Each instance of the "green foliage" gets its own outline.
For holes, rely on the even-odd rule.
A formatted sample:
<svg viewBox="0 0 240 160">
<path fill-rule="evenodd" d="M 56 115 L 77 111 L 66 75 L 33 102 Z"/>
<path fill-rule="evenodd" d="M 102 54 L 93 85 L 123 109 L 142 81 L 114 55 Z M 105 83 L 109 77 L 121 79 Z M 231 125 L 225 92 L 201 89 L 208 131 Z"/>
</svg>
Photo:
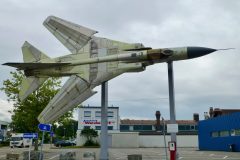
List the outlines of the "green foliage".
<svg viewBox="0 0 240 160">
<path fill-rule="evenodd" d="M 7 141 L 0 142 L 0 147 L 7 146 L 9 146 L 10 142 L 9 140 Z"/>
<path fill-rule="evenodd" d="M 98 143 L 93 141 L 93 137 L 94 138 L 98 136 L 98 132 L 95 130 L 91 128 L 86 128 L 81 131 L 81 136 L 83 136 L 87 139 L 84 145 L 85 146 L 99 146 L 99 145 Z"/>
<path fill-rule="evenodd" d="M 84 146 L 87 146 L 85 147 L 90 146 L 100 146 L 100 144 L 96 141 L 91 140 L 87 140 L 84 144 Z"/>
<path fill-rule="evenodd" d="M 17 72 L 10 72 L 12 78 L 4 81 L 1 90 L 5 92 L 8 98 L 8 101 L 12 101 L 13 103 L 12 121 L 10 125 L 10 126 L 14 132 L 20 133 L 27 132 L 38 132 L 38 128 L 37 127 L 39 123 L 37 119 L 38 116 L 47 105 L 49 102 L 55 95 L 59 90 L 61 82 L 59 79 L 55 78 L 50 78 L 44 82 L 44 84 L 36 91 L 30 95 L 27 99 L 22 102 L 20 100 L 18 96 L 20 90 L 22 79 L 24 78 L 24 74 L 20 71 L 15 71 Z M 64 116 L 66 117 L 64 118 L 72 116 L 71 112 Z"/>
<path fill-rule="evenodd" d="M 66 118 L 58 122 L 58 126 L 56 125 L 53 126 L 53 130 L 56 135 L 57 135 L 57 139 L 68 139 L 75 138 L 76 136 L 77 129 L 78 125 L 78 121 L 68 118 Z"/>
</svg>

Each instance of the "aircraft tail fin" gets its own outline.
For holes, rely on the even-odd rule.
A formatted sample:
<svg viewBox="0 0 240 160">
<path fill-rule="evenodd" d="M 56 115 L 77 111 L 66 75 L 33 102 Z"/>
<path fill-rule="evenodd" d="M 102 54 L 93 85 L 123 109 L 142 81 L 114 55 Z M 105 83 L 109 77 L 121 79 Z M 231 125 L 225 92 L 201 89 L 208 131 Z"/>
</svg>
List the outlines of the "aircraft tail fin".
<svg viewBox="0 0 240 160">
<path fill-rule="evenodd" d="M 20 69 L 26 70 L 27 69 L 34 69 L 34 66 L 38 66 L 38 67 L 43 63 L 49 63 L 53 62 L 53 60 L 42 52 L 26 41 L 25 41 L 22 47 L 23 61 L 26 63 L 12 64 L 16 67 Z M 19 95 L 20 100 L 22 101 L 27 98 L 27 97 L 41 86 L 48 78 L 49 77 L 25 77 L 27 78 L 23 78 L 20 90 Z M 41 66 L 49 66 L 45 64 Z"/>
<path fill-rule="evenodd" d="M 41 78 L 33 77 L 26 77 L 28 78 L 23 78 L 19 94 L 19 97 L 21 101 L 25 100 L 28 96 L 40 87 L 48 78 L 46 77 Z"/>
<path fill-rule="evenodd" d="M 38 62 L 42 61 L 47 62 L 45 61 L 49 62 L 52 62 L 51 58 L 46 55 L 42 52 L 26 41 L 25 41 L 22 47 L 22 51 L 23 57 L 24 62 Z"/>
</svg>

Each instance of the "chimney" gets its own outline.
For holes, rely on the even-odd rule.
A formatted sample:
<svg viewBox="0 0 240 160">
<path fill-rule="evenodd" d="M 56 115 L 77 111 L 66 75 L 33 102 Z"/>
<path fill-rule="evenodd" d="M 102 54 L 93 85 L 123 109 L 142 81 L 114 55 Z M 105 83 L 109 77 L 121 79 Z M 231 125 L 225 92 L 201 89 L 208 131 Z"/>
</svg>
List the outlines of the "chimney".
<svg viewBox="0 0 240 160">
<path fill-rule="evenodd" d="M 209 112 L 210 118 L 212 118 L 214 113 L 213 111 L 213 107 L 210 107 Z"/>
<path fill-rule="evenodd" d="M 160 131 L 160 119 L 161 115 L 160 111 L 156 111 L 155 115 L 156 117 L 156 126 L 155 124 L 156 131 Z"/>
<path fill-rule="evenodd" d="M 199 114 L 198 113 L 194 113 L 193 116 L 193 120 L 197 122 L 199 121 Z"/>
</svg>

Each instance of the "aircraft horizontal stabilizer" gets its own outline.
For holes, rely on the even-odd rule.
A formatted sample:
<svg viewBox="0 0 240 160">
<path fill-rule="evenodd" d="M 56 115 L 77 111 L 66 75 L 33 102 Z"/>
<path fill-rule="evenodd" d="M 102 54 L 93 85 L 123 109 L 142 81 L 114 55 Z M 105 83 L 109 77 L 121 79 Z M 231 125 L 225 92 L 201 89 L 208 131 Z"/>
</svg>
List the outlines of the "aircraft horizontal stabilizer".
<svg viewBox="0 0 240 160">
<path fill-rule="evenodd" d="M 53 122 L 70 110 L 77 106 L 90 97 L 96 93 L 97 92 L 92 91 L 89 84 L 81 78 L 75 75 L 72 75 L 63 86 L 61 89 L 54 97 L 45 108 L 38 117 L 39 122 L 42 123 L 51 123 Z"/>
<path fill-rule="evenodd" d="M 46 77 L 44 78 L 28 77 L 29 78 L 25 78 L 22 80 L 21 89 L 20 87 L 19 97 L 21 101 L 22 101 L 27 98 L 27 97 L 41 86 L 47 79 Z"/>
<path fill-rule="evenodd" d="M 87 28 L 59 18 L 54 16 L 49 16 L 44 22 L 43 24 L 59 41 L 74 54 L 77 54 L 80 49 L 88 43 L 88 42 L 97 31 Z"/>
</svg>

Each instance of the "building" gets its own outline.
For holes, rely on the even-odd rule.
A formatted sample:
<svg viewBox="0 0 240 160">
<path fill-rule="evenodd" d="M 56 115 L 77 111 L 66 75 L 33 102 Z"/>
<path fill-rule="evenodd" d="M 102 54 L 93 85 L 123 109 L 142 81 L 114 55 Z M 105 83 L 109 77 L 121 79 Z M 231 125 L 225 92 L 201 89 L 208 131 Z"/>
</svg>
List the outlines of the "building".
<svg viewBox="0 0 240 160">
<path fill-rule="evenodd" d="M 5 140 L 7 136 L 7 130 L 9 123 L 4 121 L 0 121 L 0 142 Z"/>
<path fill-rule="evenodd" d="M 100 107 L 85 106 L 78 109 L 78 130 L 81 130 L 85 128 L 92 128 L 96 130 L 101 130 L 101 107 Z M 108 107 L 108 130 L 119 130 L 119 125 L 120 121 L 119 120 L 119 107 Z"/>
<path fill-rule="evenodd" d="M 123 132 L 139 132 L 139 134 L 156 134 L 156 120 L 134 120 L 124 119 L 120 121 L 120 131 Z M 190 134 L 196 135 L 198 130 L 198 121 L 192 120 L 177 120 L 178 128 L 179 131 L 178 134 L 183 134 L 192 135 Z M 160 131 L 164 130 L 163 129 L 163 123 L 165 123 L 165 131 L 167 131 L 167 124 L 171 123 L 170 122 L 169 120 L 164 121 L 166 122 L 161 121 L 160 126 Z M 157 133 L 160 134 L 160 132 Z"/>
<path fill-rule="evenodd" d="M 238 110 L 234 110 L 216 109 L 210 108 L 209 115 L 210 113 L 209 119 L 204 120 L 199 122 L 199 127 L 198 125 L 199 130 L 198 132 L 199 142 L 199 149 L 202 150 L 208 150 L 225 151 L 229 151 L 231 150 L 236 151 L 240 151 L 240 111 Z"/>
<path fill-rule="evenodd" d="M 84 106 L 78 109 L 78 121 L 77 140 L 77 145 L 84 145 L 82 144 L 86 141 L 85 140 L 81 135 L 81 130 L 83 130 L 85 128 L 91 128 L 97 130 L 100 134 L 101 126 L 101 107 L 93 106 Z M 109 132 L 119 132 L 120 126 L 119 107 L 108 107 L 108 128 Z"/>
<path fill-rule="evenodd" d="M 162 130 L 165 123 L 165 129 L 166 137 L 167 141 L 170 141 L 170 134 L 166 133 L 167 129 L 167 125 L 170 121 L 168 120 L 164 122 L 160 121 L 159 131 L 156 131 L 156 127 L 157 121 L 155 120 L 132 120 L 126 119 L 120 120 L 119 113 L 119 107 L 108 107 L 108 124 L 109 136 L 108 134 L 109 147 L 125 148 L 128 147 L 164 147 L 164 138 Z M 82 129 L 87 128 L 92 128 L 98 130 L 100 134 L 101 126 L 101 108 L 99 107 L 85 106 L 78 109 L 78 122 L 77 141 L 77 145 L 80 146 L 85 143 L 86 139 L 80 135 Z M 198 125 L 198 121 L 194 120 L 179 120 L 177 121 L 179 129 L 178 140 L 178 146 L 183 147 L 197 147 L 198 139 L 197 135 Z M 95 140 L 100 141 L 98 136 Z"/>
</svg>

